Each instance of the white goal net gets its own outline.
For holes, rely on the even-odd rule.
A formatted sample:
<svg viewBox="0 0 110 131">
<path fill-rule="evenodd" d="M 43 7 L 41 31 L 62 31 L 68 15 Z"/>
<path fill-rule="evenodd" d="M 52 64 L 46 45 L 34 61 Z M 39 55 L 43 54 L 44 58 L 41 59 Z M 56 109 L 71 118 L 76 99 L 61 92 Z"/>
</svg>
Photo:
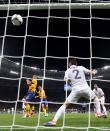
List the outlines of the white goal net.
<svg viewBox="0 0 110 131">
<path fill-rule="evenodd" d="M 13 131 L 17 130 L 36 131 L 46 131 L 44 130 L 53 131 L 79 131 L 83 131 L 110 130 L 110 119 L 109 117 L 110 105 L 110 52 L 109 54 L 110 46 L 110 8 L 109 10 L 110 5 L 109 1 L 95 0 L 87 1 L 89 0 L 19 0 L 0 0 L 0 69 L 0 130 Z M 94 118 L 94 108 L 93 101 L 89 101 L 82 97 L 77 103 L 72 103 L 71 105 L 60 118 L 57 125 L 53 127 L 44 126 L 45 123 L 52 120 L 56 112 L 59 108 L 65 101 L 70 92 L 71 88 L 67 91 L 64 86 L 64 74 L 68 67 L 68 63 L 70 58 L 78 58 L 78 64 L 82 65 L 91 70 L 96 69 L 98 70 L 98 74 L 91 76 L 86 76 L 87 81 L 92 90 L 95 83 L 101 88 L 102 88 L 105 94 L 105 105 L 107 110 L 108 118 Z M 22 118 L 23 114 L 22 103 L 23 103 L 22 99 L 26 96 L 28 91 L 28 87 L 26 84 L 26 79 L 32 80 L 32 77 L 35 73 L 38 77 L 38 86 L 41 85 L 45 91 L 47 96 L 48 104 L 48 117 L 45 117 L 42 110 L 40 99 L 33 99 L 30 103 L 30 105 L 36 107 L 33 109 L 34 113 L 30 118 Z M 20 26 L 14 26 L 11 21 L 11 17 L 15 14 L 20 14 L 23 18 L 23 24 Z M 83 104 L 86 103 L 86 108 L 87 109 L 83 110 Z"/>
</svg>

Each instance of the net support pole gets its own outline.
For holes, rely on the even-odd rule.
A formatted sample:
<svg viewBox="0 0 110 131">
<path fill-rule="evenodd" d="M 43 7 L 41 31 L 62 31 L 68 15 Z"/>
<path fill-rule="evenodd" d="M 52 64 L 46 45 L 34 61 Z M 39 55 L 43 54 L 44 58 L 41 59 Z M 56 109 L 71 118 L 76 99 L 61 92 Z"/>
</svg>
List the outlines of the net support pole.
<svg viewBox="0 0 110 131">
<path fill-rule="evenodd" d="M 24 40 L 23 53 L 21 64 L 21 72 L 19 80 L 18 90 L 17 99 L 15 106 L 15 110 L 13 120 L 12 127 L 13 128 L 14 124 L 15 126 L 16 113 L 17 107 L 17 103 L 19 100 L 20 92 L 21 80 L 23 76 L 23 63 L 25 55 L 26 39 L 27 34 L 28 22 L 29 13 L 30 5 L 30 0 L 29 1 L 28 8 L 28 12 L 26 20 L 26 26 Z M 11 130 L 12 131 L 12 129 Z"/>
<path fill-rule="evenodd" d="M 47 52 L 47 46 L 48 42 L 49 30 L 49 24 L 50 12 L 50 8 L 51 4 L 50 6 L 50 0 L 49 0 L 48 7 L 47 6 L 48 11 L 47 24 L 47 33 L 46 38 L 45 51 L 44 64 L 44 75 L 42 81 L 42 91 L 44 88 L 44 82 L 46 75 L 46 66 Z M 39 109 L 38 122 L 36 129 L 40 126 L 40 121 L 41 107 L 42 105 L 41 104 L 43 100 L 43 95 L 42 93 L 41 100 L 41 101 L 39 105 Z"/>
<path fill-rule="evenodd" d="M 92 70 L 92 6 L 91 3 L 92 5 L 91 0 L 90 1 L 90 70 Z M 88 127 L 89 129 L 91 124 L 90 123 L 91 119 L 90 121 L 91 117 L 91 94 L 90 92 L 90 97 L 89 110 L 89 116 Z M 92 82 L 91 84 L 92 80 L 92 74 L 90 74 L 90 88 L 92 91 L 91 85 L 92 87 Z"/>
</svg>

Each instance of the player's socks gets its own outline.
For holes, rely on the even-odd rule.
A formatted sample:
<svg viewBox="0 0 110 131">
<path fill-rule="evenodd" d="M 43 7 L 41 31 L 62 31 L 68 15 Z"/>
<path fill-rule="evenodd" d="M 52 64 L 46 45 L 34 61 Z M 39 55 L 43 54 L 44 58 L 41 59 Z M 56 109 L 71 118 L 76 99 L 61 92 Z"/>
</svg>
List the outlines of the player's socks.
<svg viewBox="0 0 110 131">
<path fill-rule="evenodd" d="M 23 116 L 25 116 L 26 112 L 25 113 L 26 110 L 24 108 L 23 112 Z"/>
<path fill-rule="evenodd" d="M 31 109 L 30 111 L 30 115 L 33 115 L 34 113 Z"/>
<path fill-rule="evenodd" d="M 24 114 L 22 118 L 26 118 L 26 114 Z"/>
<path fill-rule="evenodd" d="M 32 110 L 30 110 L 30 115 L 32 112 Z"/>
<path fill-rule="evenodd" d="M 48 115 L 48 107 L 46 107 L 46 113 L 45 117 L 49 116 Z"/>
<path fill-rule="evenodd" d="M 49 116 L 48 115 L 48 113 L 46 113 L 45 117 Z"/>
<path fill-rule="evenodd" d="M 47 109 L 43 108 L 44 115 L 46 115 L 46 110 Z"/>
<path fill-rule="evenodd" d="M 101 113 L 100 104 L 100 103 L 97 97 L 94 99 L 94 101 L 96 104 L 96 111 L 97 113 Z"/>
<path fill-rule="evenodd" d="M 35 112 L 31 112 L 30 115 L 33 115 L 34 113 Z"/>
<path fill-rule="evenodd" d="M 29 117 L 30 116 L 30 112 L 28 110 L 26 113 L 26 117 Z"/>
<path fill-rule="evenodd" d="M 30 111 L 30 105 L 28 103 L 26 106 L 26 117 L 29 117 Z"/>
<path fill-rule="evenodd" d="M 46 111 L 48 114 L 48 107 L 46 107 Z"/>
<path fill-rule="evenodd" d="M 30 116 L 29 112 L 25 112 L 27 113 L 21 118 L 26 118 L 30 117 Z"/>
<path fill-rule="evenodd" d="M 23 111 L 23 118 L 26 117 L 26 112 Z"/>
<path fill-rule="evenodd" d="M 26 114 L 26 117 L 30 117 L 29 114 Z"/>
<path fill-rule="evenodd" d="M 30 115 L 33 115 L 35 113 L 32 111 L 31 110 Z"/>
<path fill-rule="evenodd" d="M 94 113 L 97 113 L 96 108 L 94 108 Z"/>
<path fill-rule="evenodd" d="M 106 116 L 107 114 L 107 112 L 105 106 L 101 107 L 103 108 L 103 112 Z"/>
<path fill-rule="evenodd" d="M 62 105 L 58 110 L 53 120 L 53 121 L 57 121 L 60 117 L 65 111 L 66 107 L 65 105 Z"/>
</svg>

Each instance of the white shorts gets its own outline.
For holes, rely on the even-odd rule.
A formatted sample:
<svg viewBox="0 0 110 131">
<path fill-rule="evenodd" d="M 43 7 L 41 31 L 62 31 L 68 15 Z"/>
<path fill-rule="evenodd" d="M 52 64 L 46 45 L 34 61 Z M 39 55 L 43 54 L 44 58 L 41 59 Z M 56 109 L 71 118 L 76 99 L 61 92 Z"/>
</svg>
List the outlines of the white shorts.
<svg viewBox="0 0 110 131">
<path fill-rule="evenodd" d="M 99 100 L 100 104 L 104 104 L 105 102 L 105 97 L 101 97 Z"/>
<path fill-rule="evenodd" d="M 76 103 L 77 102 L 79 98 L 84 97 L 90 100 L 91 99 L 89 98 L 94 99 L 95 95 L 96 96 L 94 92 L 90 89 L 88 88 L 90 87 L 77 91 L 71 91 L 70 95 L 67 97 L 66 101 L 70 103 L 74 103 L 75 102 Z"/>
</svg>

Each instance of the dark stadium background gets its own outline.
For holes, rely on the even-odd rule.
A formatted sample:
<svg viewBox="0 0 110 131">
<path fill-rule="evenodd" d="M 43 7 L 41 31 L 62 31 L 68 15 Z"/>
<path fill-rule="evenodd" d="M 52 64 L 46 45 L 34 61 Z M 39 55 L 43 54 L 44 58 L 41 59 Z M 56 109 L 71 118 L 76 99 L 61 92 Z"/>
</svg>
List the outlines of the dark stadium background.
<svg viewBox="0 0 110 131">
<path fill-rule="evenodd" d="M 23 60 L 23 69 L 22 77 L 26 77 L 31 78 L 33 74 L 37 74 L 39 79 L 43 79 L 44 69 L 44 61 L 46 61 L 46 67 L 45 76 L 46 78 L 63 79 L 64 72 L 67 68 L 67 64 L 68 50 L 69 21 L 67 18 L 69 15 L 69 9 L 61 10 L 50 10 L 50 16 L 57 16 L 55 17 L 51 17 L 47 19 L 48 14 L 48 10 L 30 10 L 29 15 L 32 16 L 36 16 L 36 18 L 32 17 L 29 17 L 28 22 L 27 35 L 30 35 L 30 36 L 25 36 L 26 32 L 25 30 L 26 26 L 26 17 L 28 13 L 27 11 L 9 11 L 9 15 L 11 16 L 14 14 L 20 14 L 24 17 L 22 25 L 18 27 L 14 26 L 11 22 L 11 17 L 8 17 L 8 20 L 6 34 L 4 41 L 4 46 L 3 55 L 6 57 L 3 57 L 1 67 L 0 73 L 0 77 L 5 77 L 0 79 L 0 100 L 9 101 L 16 101 L 18 94 L 18 88 L 19 80 L 9 80 L 5 78 L 19 78 L 21 70 L 21 65 L 23 52 L 24 38 L 26 39 L 25 53 L 24 54 L 25 56 Z M 71 9 L 70 27 L 69 50 L 69 56 L 74 57 L 80 57 L 78 60 L 78 64 L 90 68 L 90 59 L 82 59 L 90 57 L 90 48 L 92 47 L 92 56 L 95 57 L 110 58 L 110 39 L 105 39 L 91 38 L 91 47 L 90 46 L 90 38 L 80 38 L 72 37 L 72 35 L 77 36 L 90 37 L 90 19 L 82 19 L 72 18 L 75 17 L 90 18 L 90 10 L 86 9 Z M 64 83 L 63 81 L 59 81 L 46 79 L 44 81 L 44 88 L 48 97 L 48 101 L 59 102 L 65 102 L 65 92 L 63 87 Z M 92 69 L 98 69 L 98 74 L 92 78 L 97 79 L 110 80 L 110 67 L 106 68 L 106 66 L 110 66 L 110 60 L 104 59 L 92 58 Z M 91 18 L 92 28 L 92 36 L 105 37 L 110 38 L 110 20 L 106 20 L 97 19 Z M 110 82 L 106 81 L 98 81 L 92 80 L 92 89 L 95 82 L 104 90 L 106 98 L 106 102 L 109 103 L 110 101 Z M 100 10 L 102 9 L 92 9 L 92 17 L 97 17 L 108 18 L 110 19 L 110 10 L 106 9 Z M 6 18 L 0 18 L 0 54 L 2 49 L 4 32 L 6 23 L 5 22 Z M 25 78 L 21 79 L 20 92 L 19 100 L 21 100 L 27 93 L 28 88 L 26 84 Z M 0 11 L 0 17 L 6 17 L 8 11 Z M 44 58 L 46 53 L 45 46 L 46 48 L 46 40 L 47 42 L 47 55 L 46 59 Z M 38 85 L 42 85 L 42 80 L 38 80 Z M 1 108 L 5 106 L 6 107 L 6 103 L 1 103 Z M 47 33 L 47 24 L 49 29 L 48 32 L 48 36 L 46 39 Z M 9 72 L 12 71 L 19 73 L 17 74 Z M 13 56 L 14 58 L 10 58 L 6 56 Z M 14 36 L 20 36 L 22 37 L 13 37 Z M 62 36 L 60 37 L 53 37 L 55 36 Z M 31 35 L 35 35 L 33 38 Z M 20 58 L 16 58 L 16 57 L 20 56 Z M 56 58 L 60 56 L 60 59 Z M 33 56 L 33 58 L 28 56 Z M 54 56 L 54 58 L 49 56 Z M 86 78 L 89 79 L 89 77 Z"/>
</svg>

